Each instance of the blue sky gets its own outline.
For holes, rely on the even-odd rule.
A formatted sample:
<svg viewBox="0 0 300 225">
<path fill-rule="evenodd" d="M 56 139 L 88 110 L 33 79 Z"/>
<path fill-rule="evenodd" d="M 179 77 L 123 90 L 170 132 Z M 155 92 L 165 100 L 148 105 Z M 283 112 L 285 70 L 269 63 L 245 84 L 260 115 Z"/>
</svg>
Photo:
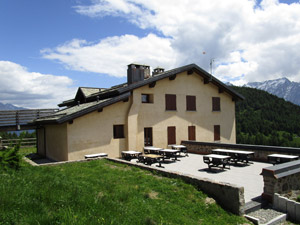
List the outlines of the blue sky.
<svg viewBox="0 0 300 225">
<path fill-rule="evenodd" d="M 54 107 L 62 101 L 74 97 L 77 87 L 109 87 L 126 81 L 126 65 L 136 62 L 150 65 L 152 69 L 158 66 L 170 69 L 191 63 L 195 63 L 208 71 L 210 58 L 215 58 L 214 75 L 224 82 L 230 81 L 238 85 L 251 81 L 259 81 L 279 78 L 284 76 L 294 81 L 300 81 L 300 40 L 300 1 L 287 1 L 265 0 L 256 2 L 251 0 L 214 0 L 210 1 L 202 0 L 167 0 L 163 1 L 159 0 L 44 0 L 0 0 L 0 102 L 9 103 L 28 108 L 39 108 Z"/>
</svg>

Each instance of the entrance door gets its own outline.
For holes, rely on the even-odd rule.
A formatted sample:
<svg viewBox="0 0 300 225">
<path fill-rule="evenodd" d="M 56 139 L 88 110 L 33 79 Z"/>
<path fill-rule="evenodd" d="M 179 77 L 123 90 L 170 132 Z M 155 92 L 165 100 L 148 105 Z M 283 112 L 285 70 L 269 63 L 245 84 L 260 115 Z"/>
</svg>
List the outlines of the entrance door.
<svg viewBox="0 0 300 225">
<path fill-rule="evenodd" d="M 144 128 L 144 146 L 151 146 L 153 145 L 152 132 L 152 127 L 148 127 L 150 128 Z"/>
<path fill-rule="evenodd" d="M 170 127 L 167 128 L 168 141 L 168 145 L 176 144 L 176 127 L 174 126 Z"/>
</svg>

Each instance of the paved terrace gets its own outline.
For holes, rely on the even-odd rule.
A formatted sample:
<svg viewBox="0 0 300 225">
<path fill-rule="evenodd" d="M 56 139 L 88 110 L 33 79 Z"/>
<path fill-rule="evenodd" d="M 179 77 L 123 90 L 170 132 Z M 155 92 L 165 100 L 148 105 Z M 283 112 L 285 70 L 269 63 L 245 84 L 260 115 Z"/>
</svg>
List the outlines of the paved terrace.
<svg viewBox="0 0 300 225">
<path fill-rule="evenodd" d="M 202 178 L 206 178 L 220 182 L 224 182 L 233 184 L 244 187 L 244 191 L 245 203 L 256 197 L 260 196 L 263 192 L 263 178 L 260 174 L 263 168 L 271 166 L 269 163 L 253 162 L 245 166 L 244 163 L 232 164 L 229 169 L 216 168 L 214 167 L 210 170 L 208 170 L 208 166 L 203 161 L 203 155 L 193 154 L 189 153 L 188 157 L 183 156 L 178 158 L 180 161 L 172 162 L 174 161 L 167 160 L 161 165 L 167 170 L 188 174 Z M 152 164 L 153 167 L 159 164 Z"/>
</svg>

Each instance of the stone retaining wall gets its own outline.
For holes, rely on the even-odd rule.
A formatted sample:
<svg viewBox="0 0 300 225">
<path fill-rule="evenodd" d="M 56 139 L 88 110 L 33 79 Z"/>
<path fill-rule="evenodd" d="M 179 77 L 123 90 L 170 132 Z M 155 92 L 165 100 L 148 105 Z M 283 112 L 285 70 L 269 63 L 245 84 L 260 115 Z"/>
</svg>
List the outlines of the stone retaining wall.
<svg viewBox="0 0 300 225">
<path fill-rule="evenodd" d="M 221 182 L 217 182 L 209 179 L 204 178 L 200 179 L 200 178 L 194 176 L 181 173 L 167 171 L 154 166 L 148 166 L 143 164 L 139 164 L 118 159 L 110 158 L 106 159 L 116 162 L 123 163 L 134 166 L 151 171 L 155 171 L 160 174 L 167 177 L 176 178 L 182 179 L 184 181 L 195 186 L 205 193 L 212 197 L 225 209 L 235 214 L 240 215 L 244 215 L 244 207 L 245 203 L 244 196 L 244 188 L 234 185 L 226 183 Z"/>
<path fill-rule="evenodd" d="M 222 148 L 223 149 L 241 150 L 250 151 L 254 152 L 254 160 L 266 162 L 267 160 L 267 156 L 271 154 L 280 154 L 293 155 L 300 156 L 300 148 L 281 147 L 275 146 L 266 146 L 256 145 L 234 144 L 218 143 L 206 142 L 186 141 L 182 141 L 181 145 L 182 144 L 186 146 L 189 153 L 204 154 L 210 154 L 212 149 Z"/>
<path fill-rule="evenodd" d="M 273 208 L 284 213 L 287 213 L 288 217 L 289 220 L 297 222 L 300 222 L 300 203 L 289 199 L 279 195 L 278 193 L 275 193 L 274 198 L 273 204 Z"/>
</svg>

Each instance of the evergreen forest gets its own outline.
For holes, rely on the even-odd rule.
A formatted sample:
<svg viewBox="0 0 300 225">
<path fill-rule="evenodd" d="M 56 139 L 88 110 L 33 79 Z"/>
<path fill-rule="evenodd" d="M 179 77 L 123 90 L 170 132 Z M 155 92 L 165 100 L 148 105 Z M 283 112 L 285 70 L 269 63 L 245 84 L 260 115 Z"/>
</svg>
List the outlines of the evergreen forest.
<svg viewBox="0 0 300 225">
<path fill-rule="evenodd" d="M 273 146 L 300 147 L 300 106 L 298 106 L 274 95 L 268 93 L 264 91 L 252 88 L 244 87 L 238 87 L 234 86 L 230 87 L 244 96 L 245 100 L 236 102 L 236 125 L 237 143 L 242 144 L 266 145 Z"/>
</svg>

